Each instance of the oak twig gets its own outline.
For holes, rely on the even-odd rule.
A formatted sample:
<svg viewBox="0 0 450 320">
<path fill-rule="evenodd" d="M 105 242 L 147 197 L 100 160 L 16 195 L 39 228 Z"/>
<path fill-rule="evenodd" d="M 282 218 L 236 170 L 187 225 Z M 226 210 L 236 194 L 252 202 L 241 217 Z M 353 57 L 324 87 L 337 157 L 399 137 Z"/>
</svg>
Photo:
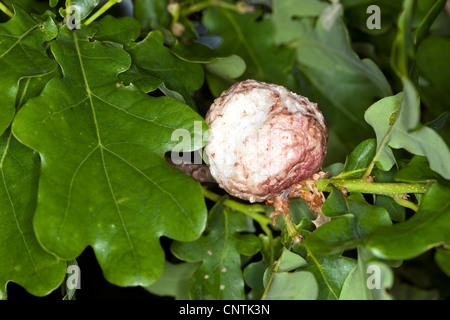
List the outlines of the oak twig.
<svg viewBox="0 0 450 320">
<path fill-rule="evenodd" d="M 212 184 L 216 182 L 214 178 L 211 174 L 209 168 L 206 164 L 198 164 L 183 162 L 179 164 L 175 164 L 172 160 L 170 156 L 165 157 L 166 162 L 170 164 L 173 167 L 177 169 L 187 175 L 202 183 L 211 182 Z"/>
</svg>

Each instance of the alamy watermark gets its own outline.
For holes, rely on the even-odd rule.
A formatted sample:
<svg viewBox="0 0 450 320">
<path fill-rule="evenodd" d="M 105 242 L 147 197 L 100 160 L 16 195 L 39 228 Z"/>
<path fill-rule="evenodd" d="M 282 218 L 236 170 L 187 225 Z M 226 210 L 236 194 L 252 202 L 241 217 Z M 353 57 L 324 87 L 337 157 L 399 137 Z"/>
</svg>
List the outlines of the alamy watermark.
<svg viewBox="0 0 450 320">
<path fill-rule="evenodd" d="M 81 9 L 79 6 L 75 5 L 71 5 L 67 7 L 66 13 L 65 22 L 67 26 L 70 30 L 76 29 L 80 29 L 81 27 L 81 16 L 80 11 L 81 13 Z"/>
<path fill-rule="evenodd" d="M 209 131 L 207 130 L 203 133 L 203 125 L 202 121 L 194 121 L 194 136 L 192 140 L 191 136 L 191 132 L 188 130 L 183 128 L 175 129 L 172 133 L 171 137 L 171 141 L 180 141 L 172 150 L 171 158 L 172 162 L 177 165 L 183 163 L 202 164 L 202 154 L 194 153 L 194 157 L 193 162 L 189 151 L 195 151 L 191 149 L 193 146 L 199 148 L 207 142 L 209 138 Z"/>
<path fill-rule="evenodd" d="M 381 29 L 381 11 L 379 6 L 375 5 L 371 5 L 367 7 L 366 13 L 371 15 L 367 18 L 366 23 L 367 28 L 371 30 L 374 29 Z"/>
<path fill-rule="evenodd" d="M 81 271 L 79 266 L 74 264 L 70 264 L 72 265 L 68 265 L 66 272 L 67 275 L 66 286 L 68 290 L 81 289 Z"/>
<path fill-rule="evenodd" d="M 377 289 L 381 289 L 381 270 L 379 266 L 377 265 L 372 264 L 367 266 L 366 272 L 368 275 L 366 282 L 366 285 L 369 290 Z"/>
</svg>

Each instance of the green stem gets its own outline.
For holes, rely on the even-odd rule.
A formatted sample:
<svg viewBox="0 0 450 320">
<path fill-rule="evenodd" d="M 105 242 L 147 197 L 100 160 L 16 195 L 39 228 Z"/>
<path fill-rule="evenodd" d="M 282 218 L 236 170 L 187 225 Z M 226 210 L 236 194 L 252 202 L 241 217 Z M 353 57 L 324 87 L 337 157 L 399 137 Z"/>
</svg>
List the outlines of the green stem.
<svg viewBox="0 0 450 320">
<path fill-rule="evenodd" d="M 295 225 L 291 220 L 291 217 L 287 215 L 282 215 L 285 223 L 287 232 L 288 232 L 288 236 L 293 239 L 294 243 L 300 243 L 302 239 L 302 238 L 299 234 Z"/>
<path fill-rule="evenodd" d="M 1 2 L 0 3 L 0 11 L 4 12 L 6 14 L 11 18 L 14 16 L 14 13 Z"/>
<path fill-rule="evenodd" d="M 180 17 L 180 4 L 176 2 L 174 3 L 169 4 L 168 9 L 169 12 L 172 16 L 172 24 L 174 24 L 178 22 Z"/>
<path fill-rule="evenodd" d="M 378 155 L 378 151 L 381 151 L 382 147 L 379 147 L 375 156 L 370 163 L 363 175 L 362 179 L 365 179 L 370 176 L 371 173 L 373 169 L 375 162 L 375 160 Z M 386 136 L 385 137 L 386 139 Z"/>
<path fill-rule="evenodd" d="M 360 168 L 362 169 L 357 169 L 349 171 L 343 172 L 335 176 L 333 176 L 333 179 L 346 179 L 346 177 L 354 175 L 354 174 L 366 172 L 367 168 Z M 363 177 L 360 179 L 365 179 L 364 174 Z M 367 175 L 370 175 L 370 171 L 369 174 Z"/>
<path fill-rule="evenodd" d="M 367 180 L 353 179 L 346 180 L 340 179 L 322 179 L 317 182 L 318 191 L 325 191 L 329 192 L 333 189 L 327 185 L 332 184 L 339 189 L 345 189 L 350 192 L 357 192 L 391 196 L 407 194 L 408 193 L 425 193 L 431 185 L 428 183 L 389 183 L 371 182 Z"/>
<path fill-rule="evenodd" d="M 238 5 L 229 3 L 222 1 L 217 1 L 217 6 L 221 7 L 221 8 L 233 11 L 235 11 L 239 12 L 238 8 L 237 10 L 237 6 Z"/>
<path fill-rule="evenodd" d="M 98 10 L 86 20 L 84 24 L 87 25 L 88 25 L 94 21 L 100 16 L 104 13 L 115 4 L 120 2 L 123 0 L 110 0 L 107 2 Z"/>
<path fill-rule="evenodd" d="M 394 199 L 394 201 L 398 204 L 404 207 L 412 209 L 414 211 L 418 211 L 419 207 L 414 203 L 405 199 L 400 198 L 402 197 L 396 196 L 392 198 Z"/>
<path fill-rule="evenodd" d="M 212 1 L 210 0 L 206 0 L 208 1 L 205 1 L 193 4 L 190 6 L 184 9 L 182 9 L 181 14 L 185 16 L 189 16 L 191 14 L 202 10 L 213 5 Z"/>
<path fill-rule="evenodd" d="M 270 229 L 266 226 L 271 223 L 271 219 L 260 213 L 265 213 L 265 206 L 260 204 L 255 204 L 249 205 L 238 202 L 230 199 L 227 199 L 222 203 L 226 206 L 230 208 L 241 212 L 249 216 L 254 220 L 259 223 L 263 231 L 270 237 L 272 236 Z M 202 188 L 203 196 L 208 199 L 217 202 L 223 197 L 205 188 Z"/>
<path fill-rule="evenodd" d="M 404 195 L 410 193 L 425 193 L 431 185 L 431 183 L 387 183 L 371 182 L 368 180 L 352 179 L 354 180 L 332 179 L 322 179 L 317 182 L 318 191 L 324 191 L 331 192 L 332 188 L 328 184 L 332 184 L 337 188 L 341 190 L 345 189 L 346 191 L 351 192 L 369 193 L 371 194 L 386 195 L 392 197 L 396 203 L 404 207 L 417 211 L 419 206 L 416 204 L 403 198 Z"/>
<path fill-rule="evenodd" d="M 420 24 L 416 29 L 414 32 L 414 44 L 416 51 L 420 45 L 422 41 L 426 36 L 431 26 L 437 17 L 445 6 L 447 1 L 445 0 L 437 0 L 427 14 Z"/>
<path fill-rule="evenodd" d="M 205 1 L 199 2 L 191 5 L 188 7 L 184 9 L 182 9 L 181 13 L 185 16 L 187 16 L 191 14 L 202 10 L 209 7 L 216 6 L 225 9 L 233 11 L 240 12 L 239 7 L 238 9 L 238 4 L 234 4 L 219 0 L 207 0 Z"/>
<path fill-rule="evenodd" d="M 271 274 L 268 280 L 267 284 L 263 293 L 261 297 L 261 300 L 264 300 L 267 293 L 273 281 L 275 273 L 278 271 L 279 265 L 281 261 L 281 257 L 280 257 L 275 264 Z"/>
</svg>

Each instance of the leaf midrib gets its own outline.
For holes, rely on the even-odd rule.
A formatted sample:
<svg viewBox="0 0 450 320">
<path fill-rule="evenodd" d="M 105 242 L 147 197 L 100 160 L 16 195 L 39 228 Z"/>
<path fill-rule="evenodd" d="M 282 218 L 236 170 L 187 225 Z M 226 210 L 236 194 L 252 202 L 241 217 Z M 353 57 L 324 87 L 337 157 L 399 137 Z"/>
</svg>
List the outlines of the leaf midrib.
<svg viewBox="0 0 450 320">
<path fill-rule="evenodd" d="M 101 136 L 100 132 L 96 113 L 92 97 L 92 93 L 87 79 L 82 57 L 81 52 L 79 45 L 79 40 L 76 32 L 73 33 L 75 47 L 76 49 L 85 88 L 88 96 L 91 109 L 95 126 L 98 143 L 97 147 L 100 149 L 102 164 L 110 192 L 115 205 L 116 209 L 118 215 L 123 229 L 130 247 L 134 260 L 136 266 L 138 270 L 140 269 L 139 264 L 137 260 L 136 251 L 133 244 L 122 214 L 116 198 L 106 166 L 104 154 L 104 147 L 101 140 Z"/>
<path fill-rule="evenodd" d="M 308 253 L 312 260 L 316 266 L 319 273 L 323 279 L 329 291 L 334 297 L 337 301 L 339 298 L 339 297 L 334 290 L 330 283 L 329 283 L 322 266 L 316 258 L 308 248 Z"/>
<path fill-rule="evenodd" d="M 305 73 L 305 75 L 308 79 L 313 85 L 321 94 L 325 96 L 329 103 L 335 106 L 337 110 L 338 110 L 344 115 L 353 123 L 358 126 L 362 128 L 366 128 L 365 127 L 361 120 L 346 108 L 343 106 L 341 104 L 331 97 L 329 97 L 329 92 L 323 89 L 323 88 L 320 83 L 317 82 L 315 78 Z"/>
<path fill-rule="evenodd" d="M 60 231 L 61 231 L 67 216 L 70 205 L 70 200 L 73 186 L 76 176 L 80 169 L 98 148 L 100 151 L 102 165 L 108 185 L 114 203 L 124 231 L 126 235 L 129 245 L 132 251 L 136 266 L 139 268 L 139 264 L 137 260 L 136 253 L 129 233 L 127 229 L 117 200 L 114 192 L 109 173 L 108 172 L 105 160 L 105 151 L 106 151 L 120 160 L 136 171 L 155 186 L 163 193 L 167 195 L 185 215 L 187 217 L 189 217 L 189 213 L 185 209 L 172 194 L 164 189 L 152 179 L 138 168 L 105 146 L 102 142 L 100 129 L 94 104 L 94 100 L 95 98 L 121 111 L 130 116 L 153 123 L 162 127 L 173 129 L 173 127 L 162 125 L 164 124 L 154 121 L 157 119 L 147 119 L 131 113 L 118 107 L 106 101 L 92 92 L 89 85 L 83 62 L 83 55 L 80 54 L 79 40 L 75 32 L 74 35 L 74 41 L 76 49 L 87 97 L 84 101 L 88 100 L 90 105 L 96 131 L 97 145 L 84 157 L 82 162 L 77 167 L 71 179 L 69 190 L 68 201 Z M 190 219 L 185 219 L 188 221 L 192 228 L 195 228 L 194 222 Z"/>
<path fill-rule="evenodd" d="M 265 74 L 264 70 L 252 47 L 251 47 L 243 34 L 241 29 L 237 24 L 235 20 L 228 10 L 224 9 L 220 9 L 223 13 L 227 20 L 229 21 L 239 40 L 243 45 L 250 56 L 251 59 L 254 63 L 258 71 L 263 79 L 266 77 Z"/>
<path fill-rule="evenodd" d="M 320 49 L 324 51 L 329 51 L 331 54 L 331 56 L 337 56 L 346 61 L 356 69 L 367 79 L 378 88 L 380 92 L 385 93 L 385 88 L 375 81 L 376 78 L 371 74 L 368 75 L 367 65 L 357 56 L 354 56 L 352 59 L 350 56 L 346 55 L 332 47 L 324 45 L 320 43 L 309 40 L 298 40 L 293 43 L 293 45 L 315 47 Z"/>
</svg>

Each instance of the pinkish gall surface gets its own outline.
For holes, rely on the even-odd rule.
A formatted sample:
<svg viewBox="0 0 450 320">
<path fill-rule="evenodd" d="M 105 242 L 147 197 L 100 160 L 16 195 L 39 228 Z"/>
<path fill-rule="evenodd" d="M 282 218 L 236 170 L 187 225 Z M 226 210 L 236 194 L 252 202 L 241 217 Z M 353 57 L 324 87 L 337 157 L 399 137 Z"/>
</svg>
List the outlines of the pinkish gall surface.
<svg viewBox="0 0 450 320">
<path fill-rule="evenodd" d="M 235 84 L 214 101 L 206 116 L 210 136 L 205 150 L 210 166 L 211 173 L 222 188 L 232 195 L 251 202 L 261 202 L 287 192 L 291 186 L 302 180 L 306 179 L 321 168 L 327 149 L 328 132 L 324 118 L 315 103 L 278 85 L 251 80 L 247 80 Z"/>
</svg>

